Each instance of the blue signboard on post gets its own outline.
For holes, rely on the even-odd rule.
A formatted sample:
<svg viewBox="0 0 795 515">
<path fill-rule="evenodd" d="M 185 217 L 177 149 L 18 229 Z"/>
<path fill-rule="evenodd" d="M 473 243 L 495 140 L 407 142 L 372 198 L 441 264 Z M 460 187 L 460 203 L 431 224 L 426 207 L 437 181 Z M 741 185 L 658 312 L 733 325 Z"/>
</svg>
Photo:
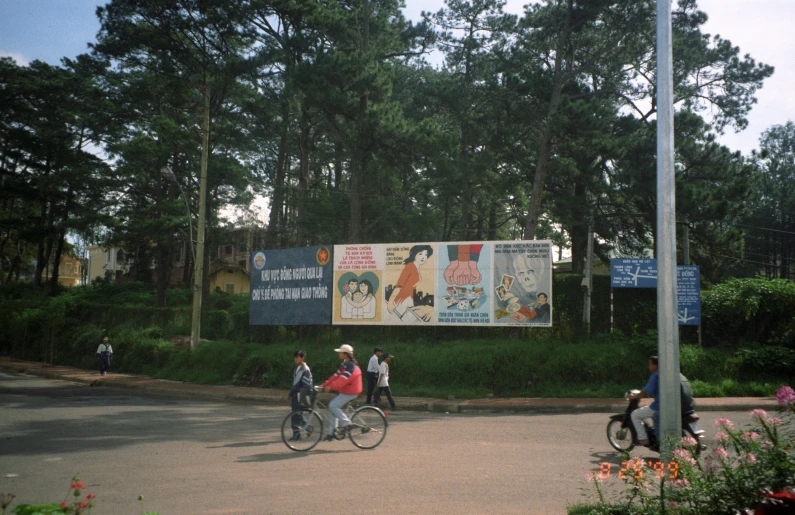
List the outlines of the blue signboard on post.
<svg viewBox="0 0 795 515">
<path fill-rule="evenodd" d="M 251 291 L 250 296 L 250 325 L 328 325 L 331 321 L 331 300 L 333 279 L 331 246 L 316 246 L 303 248 L 259 251 L 252 256 Z"/>
<path fill-rule="evenodd" d="M 700 266 L 677 266 L 677 296 L 679 325 L 701 325 L 700 273 Z"/>
<path fill-rule="evenodd" d="M 610 263 L 611 273 L 611 287 L 616 288 L 656 288 L 657 284 L 657 259 L 628 258 L 630 259 L 611 259 Z"/>
<path fill-rule="evenodd" d="M 679 325 L 701 325 L 700 276 L 700 266 L 677 266 L 677 297 Z M 656 259 L 649 259 L 632 258 L 628 259 L 611 259 L 611 288 L 657 288 L 657 264 Z"/>
</svg>

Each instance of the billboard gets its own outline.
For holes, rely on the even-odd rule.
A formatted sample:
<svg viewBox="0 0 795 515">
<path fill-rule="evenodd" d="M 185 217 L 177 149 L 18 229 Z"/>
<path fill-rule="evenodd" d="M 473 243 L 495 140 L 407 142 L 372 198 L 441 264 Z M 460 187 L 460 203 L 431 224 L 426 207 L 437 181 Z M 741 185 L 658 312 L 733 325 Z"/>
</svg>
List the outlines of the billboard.
<svg viewBox="0 0 795 515">
<path fill-rule="evenodd" d="M 331 320 L 331 300 L 333 287 L 331 246 L 314 246 L 303 248 L 258 251 L 253 254 L 251 280 L 249 321 L 250 325 L 328 325 Z"/>
<path fill-rule="evenodd" d="M 552 326 L 552 264 L 551 241 L 435 242 L 418 243 L 339 245 L 334 247 L 334 277 L 332 323 L 338 325 L 355 324 L 408 325 Z"/>
</svg>

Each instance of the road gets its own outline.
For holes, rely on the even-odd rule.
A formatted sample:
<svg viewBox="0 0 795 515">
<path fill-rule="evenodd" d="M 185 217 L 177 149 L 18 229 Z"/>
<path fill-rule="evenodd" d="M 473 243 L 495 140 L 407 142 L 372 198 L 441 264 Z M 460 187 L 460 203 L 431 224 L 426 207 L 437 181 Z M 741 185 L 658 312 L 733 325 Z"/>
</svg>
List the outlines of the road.
<svg viewBox="0 0 795 515">
<path fill-rule="evenodd" d="M 564 513 L 567 505 L 583 501 L 586 472 L 596 470 L 602 461 L 621 462 L 607 442 L 604 431 L 608 418 L 606 414 L 516 415 L 453 415 L 397 411 L 389 415 L 390 425 L 384 444 L 372 451 L 357 450 L 349 441 L 322 442 L 310 453 L 292 453 L 281 441 L 279 427 L 289 408 L 137 396 L 121 390 L 94 388 L 61 381 L 0 373 L 0 492 L 15 492 L 18 503 L 61 502 L 73 475 L 77 475 L 97 497 L 95 514 L 141 514 L 138 495 L 145 495 L 147 509 L 164 515 L 325 513 L 330 512 L 394 514 L 523 513 Z M 724 415 L 740 423 L 749 422 L 746 414 L 710 413 L 703 426 L 714 434 L 713 419 Z M 646 450 L 639 455 L 650 458 L 657 455 Z"/>
</svg>

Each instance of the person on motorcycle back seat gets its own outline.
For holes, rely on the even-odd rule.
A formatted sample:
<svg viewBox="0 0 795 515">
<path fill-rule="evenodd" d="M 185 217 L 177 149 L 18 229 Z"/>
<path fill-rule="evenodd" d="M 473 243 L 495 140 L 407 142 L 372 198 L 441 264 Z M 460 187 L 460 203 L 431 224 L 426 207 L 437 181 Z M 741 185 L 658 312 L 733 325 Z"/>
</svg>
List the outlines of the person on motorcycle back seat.
<svg viewBox="0 0 795 515">
<path fill-rule="evenodd" d="M 654 418 L 658 409 L 657 395 L 659 388 L 658 365 L 658 356 L 651 356 L 649 359 L 649 368 L 651 375 L 645 387 L 636 395 L 630 395 L 627 397 L 631 400 L 638 398 L 654 397 L 654 401 L 650 405 L 639 408 L 633 411 L 631 415 L 632 422 L 636 430 L 639 445 L 649 445 L 649 439 L 643 421 L 647 419 Z"/>
</svg>

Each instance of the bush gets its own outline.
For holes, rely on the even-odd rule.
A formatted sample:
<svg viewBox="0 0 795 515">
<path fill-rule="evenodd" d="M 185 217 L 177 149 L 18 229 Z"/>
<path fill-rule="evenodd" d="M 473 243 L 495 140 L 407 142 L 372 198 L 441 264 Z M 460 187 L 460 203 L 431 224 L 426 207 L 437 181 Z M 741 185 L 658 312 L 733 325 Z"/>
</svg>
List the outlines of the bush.
<svg viewBox="0 0 795 515">
<path fill-rule="evenodd" d="M 771 280 L 759 279 L 733 279 L 702 293 L 702 314 L 707 341 L 735 343 L 739 341 L 765 343 L 777 338 L 782 338 L 794 331 L 793 315 L 795 311 L 795 283 L 782 279 Z"/>
</svg>

